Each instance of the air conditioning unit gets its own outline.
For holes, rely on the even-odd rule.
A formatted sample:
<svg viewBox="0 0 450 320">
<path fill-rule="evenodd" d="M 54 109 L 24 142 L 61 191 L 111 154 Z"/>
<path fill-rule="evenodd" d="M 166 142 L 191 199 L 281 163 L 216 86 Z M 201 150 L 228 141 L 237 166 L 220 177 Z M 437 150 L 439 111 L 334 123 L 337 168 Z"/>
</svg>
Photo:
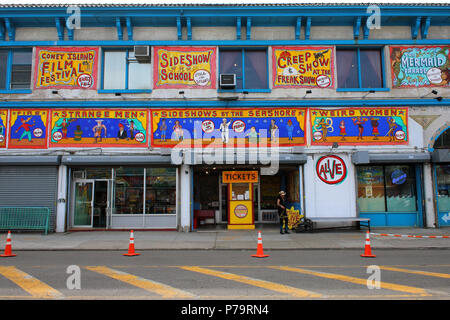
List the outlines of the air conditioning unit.
<svg viewBox="0 0 450 320">
<path fill-rule="evenodd" d="M 220 88 L 225 89 L 234 89 L 236 86 L 236 74 L 220 74 L 219 79 L 219 84 Z"/>
<path fill-rule="evenodd" d="M 139 63 L 151 63 L 151 53 L 150 46 L 134 46 L 134 55 L 136 59 Z"/>
</svg>

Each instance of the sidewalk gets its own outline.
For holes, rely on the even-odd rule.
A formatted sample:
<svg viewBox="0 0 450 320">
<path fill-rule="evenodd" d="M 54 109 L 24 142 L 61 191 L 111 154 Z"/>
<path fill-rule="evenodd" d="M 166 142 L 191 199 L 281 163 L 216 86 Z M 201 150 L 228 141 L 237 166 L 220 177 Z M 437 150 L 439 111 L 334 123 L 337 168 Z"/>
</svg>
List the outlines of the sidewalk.
<svg viewBox="0 0 450 320">
<path fill-rule="evenodd" d="M 365 241 L 366 229 L 357 230 L 349 229 L 318 230 L 312 233 L 302 233 L 280 234 L 277 226 L 264 226 L 260 228 L 253 230 L 201 230 L 187 233 L 174 231 L 134 231 L 136 250 L 256 250 L 258 230 L 261 230 L 264 250 L 349 249 L 363 250 Z M 41 233 L 19 232 L 12 231 L 12 245 L 13 251 L 30 250 L 128 250 L 130 231 L 100 231 L 53 233 L 46 235 Z M 450 239 L 444 238 L 403 238 L 380 236 L 371 234 L 370 238 L 372 249 L 450 249 Z M 371 233 L 382 233 L 406 235 L 424 235 L 441 236 L 450 234 L 450 228 L 431 229 L 415 228 L 372 228 Z M 7 233 L 3 231 L 0 235 L 0 251 L 5 247 Z"/>
</svg>

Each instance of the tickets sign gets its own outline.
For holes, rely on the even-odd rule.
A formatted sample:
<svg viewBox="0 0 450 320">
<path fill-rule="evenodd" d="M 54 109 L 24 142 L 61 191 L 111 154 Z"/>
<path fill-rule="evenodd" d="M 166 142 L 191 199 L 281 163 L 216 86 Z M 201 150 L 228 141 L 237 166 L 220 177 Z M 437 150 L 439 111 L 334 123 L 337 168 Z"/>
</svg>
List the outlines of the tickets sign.
<svg viewBox="0 0 450 320">
<path fill-rule="evenodd" d="M 97 83 L 97 76 L 98 48 L 44 48 L 36 47 L 35 75 L 34 84 L 35 89 L 96 89 Z"/>
<path fill-rule="evenodd" d="M 179 109 L 151 109 L 151 146 L 156 147 L 171 148 L 178 145 L 185 147 L 232 147 L 236 144 L 241 146 L 258 147 L 268 146 L 275 143 L 281 146 L 296 146 L 305 144 L 306 108 L 289 107 L 283 108 L 275 108 L 221 109 L 217 108 Z"/>
<path fill-rule="evenodd" d="M 8 123 L 8 110 L 6 109 L 1 109 L 0 112 L 0 148 L 5 148 L 6 146 L 6 142 Z"/>
<path fill-rule="evenodd" d="M 334 47 L 273 47 L 273 87 L 288 88 L 334 88 Z"/>
<path fill-rule="evenodd" d="M 10 109 L 10 131 L 8 148 L 47 148 L 47 133 L 48 117 L 49 111 L 40 109 Z"/>
<path fill-rule="evenodd" d="M 378 108 L 350 108 L 328 109 L 310 109 L 310 117 L 312 134 L 311 145 L 330 145 L 334 143 L 345 145 L 363 145 L 406 144 L 408 141 L 408 108 L 404 107 L 396 108 L 384 107 Z"/>
<path fill-rule="evenodd" d="M 212 47 L 154 47 L 155 62 L 154 67 L 154 89 L 163 88 L 169 89 L 172 88 L 193 88 L 208 89 L 216 87 L 216 48 Z"/>
<path fill-rule="evenodd" d="M 450 46 L 415 46 L 411 47 L 391 46 L 390 51 L 391 64 L 392 84 L 393 88 L 421 87 L 438 86 L 450 86 Z"/>
<path fill-rule="evenodd" d="M 148 114 L 147 110 L 139 109 L 102 109 L 98 110 L 76 109 L 68 109 L 66 110 L 52 110 L 51 117 L 50 147 L 146 147 L 148 144 L 147 132 Z"/>
</svg>

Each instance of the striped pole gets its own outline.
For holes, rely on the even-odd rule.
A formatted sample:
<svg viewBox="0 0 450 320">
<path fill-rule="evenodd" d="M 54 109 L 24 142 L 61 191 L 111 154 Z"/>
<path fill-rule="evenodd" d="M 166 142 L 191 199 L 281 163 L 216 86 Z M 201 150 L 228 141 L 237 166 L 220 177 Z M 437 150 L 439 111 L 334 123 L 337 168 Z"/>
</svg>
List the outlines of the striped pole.
<svg viewBox="0 0 450 320">
<path fill-rule="evenodd" d="M 8 231 L 6 244 L 5 249 L 5 250 L 4 254 L 0 255 L 0 257 L 12 257 L 16 256 L 16 254 L 12 254 L 12 248 L 11 233 L 12 232 Z"/>
<path fill-rule="evenodd" d="M 130 238 L 128 253 L 126 254 L 122 254 L 125 256 L 137 256 L 141 254 L 135 252 L 134 239 L 134 231 L 132 230 L 131 229 Z"/>
<path fill-rule="evenodd" d="M 262 258 L 269 257 L 269 255 L 265 255 L 263 251 L 262 239 L 261 232 L 262 231 L 258 231 L 258 238 L 257 249 L 257 253 L 254 255 L 250 255 L 253 257 Z"/>
<path fill-rule="evenodd" d="M 366 232 L 365 249 L 364 254 L 361 254 L 361 257 L 366 257 L 375 258 L 376 256 L 377 255 L 373 255 L 371 251 L 370 238 L 369 234 L 370 235 L 369 231 Z"/>
</svg>

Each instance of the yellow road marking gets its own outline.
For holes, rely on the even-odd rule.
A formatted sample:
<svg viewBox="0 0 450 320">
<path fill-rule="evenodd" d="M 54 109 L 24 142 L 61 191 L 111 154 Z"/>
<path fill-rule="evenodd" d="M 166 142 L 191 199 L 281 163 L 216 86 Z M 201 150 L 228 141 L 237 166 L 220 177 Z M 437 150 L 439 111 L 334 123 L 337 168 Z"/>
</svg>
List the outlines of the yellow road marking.
<svg viewBox="0 0 450 320">
<path fill-rule="evenodd" d="M 60 292 L 28 274 L 20 270 L 13 266 L 0 266 L 0 274 L 7 278 L 19 286 L 30 294 L 34 298 L 62 298 L 63 296 Z"/>
<path fill-rule="evenodd" d="M 321 294 L 292 287 L 271 282 L 263 280 L 255 279 L 247 277 L 229 273 L 223 272 L 202 267 L 190 266 L 182 266 L 179 268 L 186 270 L 200 273 L 208 275 L 238 282 L 262 288 L 269 290 L 278 292 L 290 295 L 295 297 L 308 298 L 319 298 L 323 296 Z"/>
<path fill-rule="evenodd" d="M 407 273 L 423 275 L 428 276 L 444 278 L 450 279 L 450 274 L 440 273 L 424 271 L 416 270 L 411 270 L 400 268 L 383 266 L 379 266 L 380 269 L 391 271 L 395 271 Z"/>
<path fill-rule="evenodd" d="M 109 268 L 105 266 L 87 266 L 86 269 L 105 275 L 112 278 L 132 285 L 141 288 L 150 292 L 156 293 L 160 295 L 164 298 L 193 298 L 196 296 L 192 294 L 155 281 L 146 279 L 130 274 Z"/>
<path fill-rule="evenodd" d="M 327 273 L 298 268 L 288 267 L 282 267 L 284 266 L 276 267 L 275 266 L 270 268 L 286 271 L 289 271 L 321 277 L 331 279 L 358 284 L 366 286 L 368 280 L 349 276 L 334 274 Z M 390 283 L 380 281 L 380 287 L 384 289 L 409 293 L 418 295 L 423 296 L 432 296 L 422 288 L 419 288 L 402 285 Z"/>
</svg>

